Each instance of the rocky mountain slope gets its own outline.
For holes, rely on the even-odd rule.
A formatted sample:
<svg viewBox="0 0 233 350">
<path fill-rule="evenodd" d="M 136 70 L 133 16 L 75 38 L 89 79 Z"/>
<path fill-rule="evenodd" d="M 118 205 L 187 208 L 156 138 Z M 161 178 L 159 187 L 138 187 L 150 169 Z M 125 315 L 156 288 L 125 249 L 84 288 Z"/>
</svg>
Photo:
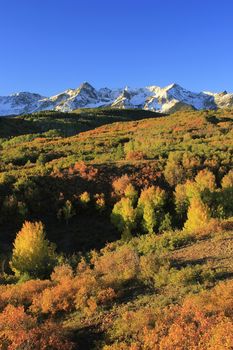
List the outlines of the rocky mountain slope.
<svg viewBox="0 0 233 350">
<path fill-rule="evenodd" d="M 128 87 L 117 89 L 102 88 L 98 90 L 93 87 L 89 83 L 85 82 L 78 89 L 69 89 L 57 95 L 49 97 L 44 97 L 38 94 L 26 92 L 21 92 L 8 96 L 0 97 L 0 115 L 4 116 L 9 115 L 15 115 L 46 110 L 53 110 L 67 112 L 80 108 L 110 107 L 119 108 L 137 108 L 155 111 L 165 113 L 173 112 L 182 109 L 195 109 L 199 110 L 204 109 L 228 108 L 233 106 L 233 94 L 229 93 L 225 91 L 220 93 L 204 92 L 197 93 L 189 91 L 176 84 L 172 84 L 162 88 L 158 86 L 150 86 L 142 88 L 128 88 Z"/>
</svg>

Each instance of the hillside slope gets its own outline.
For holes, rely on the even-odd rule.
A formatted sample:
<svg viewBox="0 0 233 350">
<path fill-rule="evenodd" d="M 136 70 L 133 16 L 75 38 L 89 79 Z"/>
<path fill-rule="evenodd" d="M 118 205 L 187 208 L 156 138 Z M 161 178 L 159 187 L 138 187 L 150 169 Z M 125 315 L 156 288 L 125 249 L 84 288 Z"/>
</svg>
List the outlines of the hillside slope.
<svg viewBox="0 0 233 350">
<path fill-rule="evenodd" d="M 207 168 L 215 174 L 218 186 L 223 177 L 232 167 L 232 130 L 233 116 L 231 111 L 219 112 L 184 112 L 164 117 L 109 124 L 71 137 L 64 138 L 53 132 L 27 134 L 1 140 L 0 155 L 1 159 L 0 170 L 2 186 L 2 204 L 7 196 L 12 196 L 28 207 L 26 217 L 42 218 L 48 225 L 48 231 L 52 238 L 56 236 L 60 246 L 65 239 L 63 235 L 66 230 L 66 225 L 57 220 L 56 215 L 59 208 L 66 199 L 77 202 L 75 197 L 86 191 L 90 192 L 93 196 L 97 193 L 105 193 L 111 207 L 114 200 L 110 198 L 114 179 L 126 174 L 131 178 L 135 186 L 140 189 L 146 186 L 157 185 L 168 190 L 171 196 L 176 184 L 189 179 L 193 179 L 198 171 Z M 70 222 L 70 237 L 75 237 L 76 243 L 72 245 L 72 239 L 66 241 L 67 249 L 74 249 L 81 244 L 80 249 L 89 249 L 96 245 L 101 246 L 111 236 L 111 240 L 120 236 L 110 223 L 108 215 L 103 216 L 102 220 L 98 220 L 98 213 L 92 214 L 93 223 L 88 228 L 84 225 L 86 218 L 91 212 L 84 213 L 80 216 L 74 216 Z M 2 219 L 2 230 L 12 237 L 22 221 L 21 216 L 17 214 L 17 220 L 13 220 L 9 223 Z M 11 214 L 7 212 L 8 217 L 16 215 L 17 208 L 13 206 Z M 169 211 L 174 211 L 174 204 L 168 203 Z M 34 187 L 32 198 L 27 188 Z M 34 192 L 37 199 L 35 206 L 33 196 Z M 80 231 L 79 235 L 75 234 L 78 226 Z M 102 231 L 105 226 L 107 231 Z M 88 234 L 83 233 L 88 229 Z"/>
<path fill-rule="evenodd" d="M 127 109 L 122 110 L 118 109 L 101 108 L 95 109 L 84 108 L 86 109 L 78 109 L 71 112 L 61 112 L 49 111 L 37 112 L 30 114 L 25 114 L 21 116 L 4 118 L 6 117 L 0 117 L 0 137 L 8 137 L 27 134 L 38 133 L 44 133 L 48 131 L 53 132 L 53 133 L 64 137 L 74 135 L 84 131 L 92 129 L 105 124 L 110 124 L 119 121 L 125 121 L 138 120 L 146 118 L 154 118 L 163 116 L 164 114 L 151 111 L 136 109 L 133 110 Z"/>
<path fill-rule="evenodd" d="M 20 348 L 62 350 L 231 350 L 233 345 L 233 238 L 233 110 L 203 111 L 182 111 L 164 116 L 145 111 L 117 110 L 100 109 L 97 116 L 96 111 L 79 110 L 74 113 L 47 112 L 11 118 L 2 118 L 2 137 L 0 141 L 0 334 L 0 348 L 16 350 Z M 15 131 L 16 120 L 19 127 Z"/>
</svg>

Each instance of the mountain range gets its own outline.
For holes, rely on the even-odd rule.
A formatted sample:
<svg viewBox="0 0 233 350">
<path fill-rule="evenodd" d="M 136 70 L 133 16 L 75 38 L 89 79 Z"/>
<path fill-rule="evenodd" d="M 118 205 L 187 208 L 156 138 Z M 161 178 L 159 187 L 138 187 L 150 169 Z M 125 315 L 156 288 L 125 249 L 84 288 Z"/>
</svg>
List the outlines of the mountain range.
<svg viewBox="0 0 233 350">
<path fill-rule="evenodd" d="M 192 92 L 175 83 L 169 85 L 165 87 L 153 86 L 138 88 L 130 88 L 128 87 L 116 89 L 112 89 L 106 88 L 96 89 L 87 82 L 85 82 L 76 89 L 69 89 L 56 95 L 50 97 L 46 97 L 39 94 L 27 92 L 21 92 L 6 96 L 0 96 L 0 115 L 2 116 L 23 114 L 47 110 L 51 110 L 67 112 L 80 108 L 110 107 L 123 109 L 136 108 L 151 110 L 164 113 L 171 113 L 183 109 L 191 109 L 195 110 L 208 109 L 228 108 L 233 107 L 233 94 L 226 91 L 219 93 L 205 92 Z"/>
</svg>

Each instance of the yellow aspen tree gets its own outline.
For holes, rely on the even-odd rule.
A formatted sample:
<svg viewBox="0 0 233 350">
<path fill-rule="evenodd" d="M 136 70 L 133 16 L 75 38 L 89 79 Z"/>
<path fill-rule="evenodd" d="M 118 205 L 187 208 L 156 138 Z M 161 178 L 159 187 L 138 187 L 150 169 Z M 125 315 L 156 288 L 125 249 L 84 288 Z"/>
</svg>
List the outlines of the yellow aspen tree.
<svg viewBox="0 0 233 350">
<path fill-rule="evenodd" d="M 206 228 L 206 227 L 209 223 L 211 218 L 210 215 L 210 211 L 208 207 L 202 202 L 200 198 L 196 198 L 194 197 L 191 201 L 190 206 L 188 210 L 187 217 L 187 221 L 185 222 L 184 229 L 191 232 L 201 231 Z"/>
<path fill-rule="evenodd" d="M 161 219 L 163 216 L 163 208 L 165 204 L 166 200 L 166 195 L 165 191 L 158 187 L 151 186 L 151 187 L 144 189 L 141 193 L 140 197 L 138 201 L 138 212 L 142 219 L 142 225 L 145 231 L 150 233 L 154 232 L 154 228 L 159 226 Z"/>
<path fill-rule="evenodd" d="M 152 233 L 154 232 L 154 227 L 156 224 L 157 223 L 155 211 L 153 205 L 149 204 L 151 203 L 146 203 L 143 209 L 143 219 L 142 223 L 143 227 L 147 232 Z"/>
<path fill-rule="evenodd" d="M 195 181 L 198 186 L 200 192 L 206 190 L 204 189 L 209 189 L 210 191 L 214 191 L 216 188 L 216 181 L 215 176 L 212 172 L 207 169 L 206 169 L 199 171 L 195 178 Z"/>
<path fill-rule="evenodd" d="M 233 170 L 230 170 L 223 178 L 221 184 L 222 184 L 222 188 L 226 188 L 233 187 Z"/>
<path fill-rule="evenodd" d="M 129 183 L 126 188 L 124 192 L 125 197 L 130 199 L 131 200 L 133 205 L 136 203 L 138 197 L 138 193 L 134 187 L 131 183 Z"/>
<path fill-rule="evenodd" d="M 131 237 L 131 231 L 136 227 L 136 223 L 137 211 L 133 206 L 130 199 L 128 198 L 124 198 L 124 196 L 121 200 L 114 205 L 111 216 L 111 220 L 112 222 L 122 234 L 122 238 L 123 238 L 127 239 Z"/>
<path fill-rule="evenodd" d="M 15 239 L 13 246 L 13 250 L 12 259 L 10 263 L 11 268 L 15 273 L 18 276 L 25 274 L 35 277 L 42 277 L 51 273 L 55 263 L 55 245 L 51 243 L 46 239 L 44 227 L 42 222 L 37 222 L 33 223 L 31 222 L 25 221 L 22 228 L 18 233 Z"/>
</svg>

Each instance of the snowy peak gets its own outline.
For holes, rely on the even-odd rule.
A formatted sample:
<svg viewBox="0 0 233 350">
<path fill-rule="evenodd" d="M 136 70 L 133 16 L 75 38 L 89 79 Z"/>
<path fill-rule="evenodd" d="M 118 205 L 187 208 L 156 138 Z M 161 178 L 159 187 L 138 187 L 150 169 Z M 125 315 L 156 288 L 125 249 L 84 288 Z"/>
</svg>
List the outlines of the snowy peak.
<svg viewBox="0 0 233 350">
<path fill-rule="evenodd" d="M 18 114 L 29 113 L 33 111 L 38 108 L 39 104 L 39 101 L 43 99 L 44 97 L 38 94 L 27 92 L 18 92 L 20 93 L 16 93 L 9 96 L 0 96 L 0 115 L 16 115 Z"/>
<path fill-rule="evenodd" d="M 164 88 L 164 89 L 168 91 L 172 90 L 176 90 L 176 91 L 180 90 L 184 90 L 180 85 L 176 83 L 173 83 L 169 85 Z"/>
<path fill-rule="evenodd" d="M 228 108 L 233 107 L 233 94 L 224 91 L 219 93 L 209 92 L 192 92 L 175 83 L 162 87 L 154 85 L 138 88 L 131 88 L 127 86 L 123 88 L 116 89 L 112 89 L 105 87 L 98 90 L 94 88 L 91 84 L 85 82 L 75 89 L 68 89 L 56 95 L 49 97 L 44 97 L 38 94 L 26 92 L 21 92 L 6 96 L 0 97 L 0 115 L 13 115 L 29 113 L 46 110 L 53 110 L 66 112 L 81 108 L 109 107 L 120 108 L 138 108 L 168 113 L 183 109 L 205 109 Z"/>
<path fill-rule="evenodd" d="M 82 90 L 94 92 L 95 90 L 95 89 L 92 85 L 87 82 L 85 82 L 81 84 L 79 88 L 79 90 Z"/>
</svg>

